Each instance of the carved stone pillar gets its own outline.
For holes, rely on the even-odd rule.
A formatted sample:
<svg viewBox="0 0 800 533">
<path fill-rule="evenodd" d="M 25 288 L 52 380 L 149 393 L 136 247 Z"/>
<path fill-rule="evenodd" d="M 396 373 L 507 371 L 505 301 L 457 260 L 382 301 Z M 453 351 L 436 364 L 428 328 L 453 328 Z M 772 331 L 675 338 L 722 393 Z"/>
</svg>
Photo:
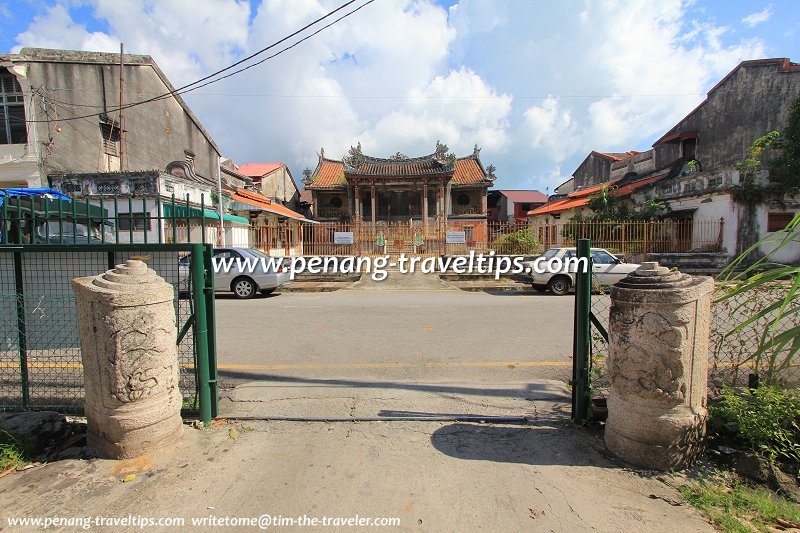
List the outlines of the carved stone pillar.
<svg viewBox="0 0 800 533">
<path fill-rule="evenodd" d="M 357 222 L 361 222 L 361 202 L 360 187 L 356 182 L 354 191 L 355 197 L 354 207 L 355 213 L 355 218 Z"/>
<path fill-rule="evenodd" d="M 107 458 L 128 458 L 138 456 L 162 445 L 175 443 L 182 431 L 180 412 L 183 399 L 178 386 L 179 374 L 176 340 L 177 334 L 172 287 L 141 261 L 131 260 L 99 276 L 73 279 L 85 383 L 85 411 L 88 423 L 87 443 Z"/>
<path fill-rule="evenodd" d="M 710 277 L 693 277 L 649 262 L 611 288 L 610 335 L 608 366 L 611 384 L 608 400 L 609 413 L 605 431 L 606 444 L 613 453 L 638 466 L 663 470 L 681 468 L 693 462 L 702 449 L 707 413 L 707 369 L 711 294 L 715 285 Z"/>
</svg>

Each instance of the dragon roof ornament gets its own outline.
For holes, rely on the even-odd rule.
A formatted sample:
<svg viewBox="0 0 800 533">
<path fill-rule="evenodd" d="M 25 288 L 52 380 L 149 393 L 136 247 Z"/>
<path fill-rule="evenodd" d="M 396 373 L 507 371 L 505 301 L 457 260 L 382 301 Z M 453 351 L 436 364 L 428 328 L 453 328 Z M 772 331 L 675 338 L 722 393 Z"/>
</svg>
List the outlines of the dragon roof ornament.
<svg viewBox="0 0 800 533">
<path fill-rule="evenodd" d="M 455 163 L 456 157 L 454 153 L 449 151 L 448 145 L 444 144 L 437 140 L 436 149 L 432 157 L 433 160 L 443 165 L 452 165 Z"/>
<path fill-rule="evenodd" d="M 496 167 L 492 164 L 491 164 L 486 167 L 487 178 L 490 182 L 496 180 L 496 176 L 495 173 Z"/>
<path fill-rule="evenodd" d="M 313 182 L 312 175 L 312 171 L 309 167 L 303 170 L 303 173 L 304 177 L 301 181 L 303 184 L 307 186 L 312 184 Z"/>
<path fill-rule="evenodd" d="M 343 157 L 342 161 L 346 170 L 354 171 L 356 169 L 365 162 L 365 157 L 362 151 L 361 144 L 359 141 L 356 147 L 351 146 L 347 156 Z"/>
</svg>

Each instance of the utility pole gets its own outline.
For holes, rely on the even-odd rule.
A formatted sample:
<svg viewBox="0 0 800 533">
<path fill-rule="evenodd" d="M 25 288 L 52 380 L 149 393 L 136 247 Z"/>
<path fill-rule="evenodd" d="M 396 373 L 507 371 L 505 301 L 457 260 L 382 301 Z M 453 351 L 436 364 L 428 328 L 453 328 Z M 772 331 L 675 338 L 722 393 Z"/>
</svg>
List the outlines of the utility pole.
<svg viewBox="0 0 800 533">
<path fill-rule="evenodd" d="M 120 43 L 120 62 L 119 85 L 119 136 L 120 140 L 119 147 L 119 155 L 120 171 L 124 171 L 124 114 L 123 110 L 124 90 L 124 77 L 123 73 L 124 67 L 124 47 L 123 43 Z"/>
<path fill-rule="evenodd" d="M 221 168 L 221 156 L 217 156 L 216 164 L 217 182 L 218 209 L 219 221 L 219 229 L 218 244 L 222 246 L 226 246 L 224 228 L 222 200 Z"/>
</svg>

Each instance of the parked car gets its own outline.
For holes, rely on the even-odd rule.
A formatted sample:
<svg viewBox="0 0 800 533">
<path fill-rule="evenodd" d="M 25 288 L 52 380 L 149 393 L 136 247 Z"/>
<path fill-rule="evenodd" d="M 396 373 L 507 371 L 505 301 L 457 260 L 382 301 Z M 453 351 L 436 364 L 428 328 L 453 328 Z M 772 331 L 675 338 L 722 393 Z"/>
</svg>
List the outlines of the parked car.
<svg viewBox="0 0 800 533">
<path fill-rule="evenodd" d="M 552 272 L 538 273 L 533 270 L 535 260 L 528 265 L 531 269 L 531 282 L 534 289 L 540 292 L 548 290 L 554 294 L 559 295 L 567 294 L 575 284 L 575 275 L 577 268 L 577 264 L 572 264 L 568 270 L 566 260 L 577 257 L 576 248 L 550 248 L 540 256 L 541 260 L 539 264 L 544 267 L 547 261 L 554 258 L 559 258 L 565 262 L 559 271 Z M 629 264 L 604 249 L 598 248 L 591 248 L 590 252 L 592 259 L 592 275 L 595 281 L 609 287 L 640 267 L 638 264 Z"/>
<path fill-rule="evenodd" d="M 275 269 L 271 268 L 270 260 L 275 260 L 257 249 L 238 247 L 214 248 L 213 255 L 214 261 L 223 261 L 232 259 L 231 267 L 226 273 L 224 268 L 215 269 L 214 281 L 215 292 L 233 292 L 235 296 L 241 299 L 252 298 L 256 293 L 269 294 L 281 287 L 291 283 L 289 270 L 283 262 Z M 190 260 L 190 256 L 186 256 L 179 261 L 181 291 L 188 291 Z M 246 269 L 243 262 L 249 260 L 254 267 L 252 270 Z"/>
</svg>

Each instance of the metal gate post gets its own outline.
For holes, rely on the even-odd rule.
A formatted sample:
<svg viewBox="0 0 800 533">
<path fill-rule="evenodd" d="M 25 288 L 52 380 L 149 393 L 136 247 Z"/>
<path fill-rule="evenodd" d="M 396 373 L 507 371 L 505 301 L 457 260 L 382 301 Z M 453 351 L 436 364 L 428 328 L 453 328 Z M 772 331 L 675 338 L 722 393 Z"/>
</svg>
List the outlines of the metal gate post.
<svg viewBox="0 0 800 533">
<path fill-rule="evenodd" d="M 208 349 L 208 358 L 211 416 L 215 419 L 218 415 L 218 382 L 216 338 L 215 292 L 212 257 L 213 255 L 213 245 L 206 243 L 204 257 L 204 267 L 206 271 L 204 293 L 206 305 Z"/>
<path fill-rule="evenodd" d="M 581 425 L 585 424 L 590 415 L 591 404 L 590 399 L 589 370 L 589 358 L 591 338 L 590 323 L 591 301 L 591 284 L 592 268 L 590 250 L 590 240 L 583 238 L 577 240 L 577 255 L 579 259 L 586 258 L 586 269 L 582 270 L 579 266 L 583 263 L 579 260 L 576 275 L 576 290 L 574 319 L 572 401 L 572 419 L 575 424 Z"/>
<path fill-rule="evenodd" d="M 21 381 L 22 403 L 23 408 L 27 408 L 29 404 L 29 381 L 27 348 L 26 314 L 24 296 L 24 286 L 22 262 L 22 252 L 16 251 L 13 254 L 13 259 L 15 278 L 16 301 L 17 323 L 20 373 Z"/>
<path fill-rule="evenodd" d="M 198 384 L 200 411 L 201 418 L 205 427 L 211 424 L 212 416 L 210 386 L 208 329 L 205 294 L 206 282 L 205 278 L 204 245 L 200 243 L 192 243 L 191 248 L 191 279 L 195 318 L 194 328 L 195 344 L 197 352 L 196 377 Z"/>
</svg>

